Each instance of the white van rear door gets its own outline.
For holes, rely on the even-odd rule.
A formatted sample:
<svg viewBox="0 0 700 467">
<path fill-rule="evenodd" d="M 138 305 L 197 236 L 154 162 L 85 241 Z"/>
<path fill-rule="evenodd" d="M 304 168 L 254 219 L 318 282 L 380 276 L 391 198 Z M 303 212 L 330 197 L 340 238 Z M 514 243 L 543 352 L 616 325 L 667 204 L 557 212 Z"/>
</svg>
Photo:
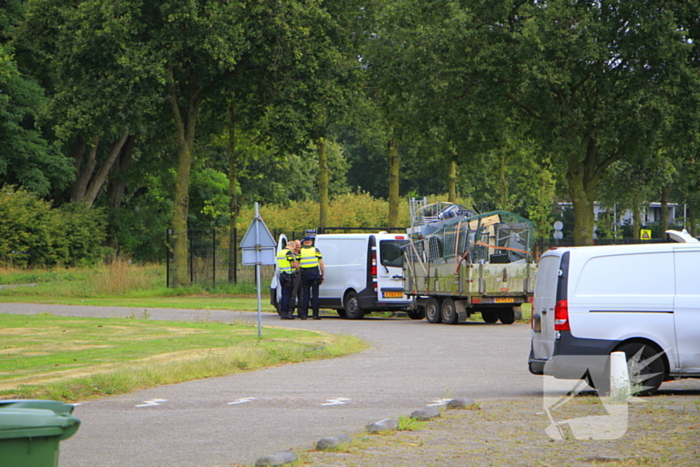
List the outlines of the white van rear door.
<svg viewBox="0 0 700 467">
<path fill-rule="evenodd" d="M 553 352 L 555 339 L 554 324 L 554 312 L 556 301 L 561 257 L 557 255 L 545 255 L 541 257 L 536 274 L 536 285 L 532 310 L 533 317 L 532 342 L 533 356 L 538 359 L 551 359 Z"/>
<path fill-rule="evenodd" d="M 403 289 L 403 251 L 401 247 L 405 245 L 409 242 L 405 235 L 377 235 L 378 250 L 377 267 L 377 284 L 378 300 L 383 302 L 399 301 L 406 300 Z"/>
<path fill-rule="evenodd" d="M 700 373 L 700 250 L 675 249 L 674 253 L 675 265 L 676 293 L 674 303 L 674 316 L 679 365 L 681 372 Z"/>
</svg>

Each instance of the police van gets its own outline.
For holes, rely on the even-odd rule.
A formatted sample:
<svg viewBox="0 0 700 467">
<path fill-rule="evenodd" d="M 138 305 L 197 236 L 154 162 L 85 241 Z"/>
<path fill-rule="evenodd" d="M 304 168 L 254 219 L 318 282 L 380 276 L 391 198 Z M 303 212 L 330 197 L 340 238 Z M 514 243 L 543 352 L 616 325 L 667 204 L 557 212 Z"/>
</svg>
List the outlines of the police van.
<svg viewBox="0 0 700 467">
<path fill-rule="evenodd" d="M 320 234 L 315 236 L 314 245 L 321 252 L 325 268 L 324 280 L 319 289 L 320 308 L 336 310 L 340 316 L 352 319 L 362 319 L 366 313 L 377 311 L 396 311 L 405 310 L 410 304 L 410 300 L 404 295 L 403 282 L 403 247 L 409 242 L 407 235 L 381 232 L 369 234 Z M 286 238 L 281 238 L 279 248 L 286 244 Z M 279 294 L 276 290 L 272 297 L 273 303 Z M 276 279 L 273 279 L 272 289 L 276 288 Z"/>
<path fill-rule="evenodd" d="M 609 383 L 609 355 L 616 351 L 626 352 L 632 385 L 637 394 L 646 395 L 654 393 L 664 381 L 681 378 L 700 378 L 700 242 L 684 232 L 667 231 L 679 243 L 664 243 L 558 248 L 547 251 L 539 260 L 531 322 L 531 349 L 529 359 L 529 372 L 539 375 L 549 375 L 562 379 L 583 379 L 600 391 L 605 392 Z"/>
</svg>

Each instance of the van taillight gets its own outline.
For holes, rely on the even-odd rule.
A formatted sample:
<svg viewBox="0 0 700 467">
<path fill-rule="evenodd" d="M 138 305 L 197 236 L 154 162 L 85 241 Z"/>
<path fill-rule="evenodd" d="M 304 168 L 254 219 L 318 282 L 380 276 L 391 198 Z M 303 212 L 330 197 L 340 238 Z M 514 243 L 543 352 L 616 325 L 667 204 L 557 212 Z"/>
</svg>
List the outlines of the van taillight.
<svg viewBox="0 0 700 467">
<path fill-rule="evenodd" d="M 371 262 L 370 275 L 374 277 L 376 277 L 377 273 L 377 263 L 376 252 L 372 252 L 371 255 Z"/>
<path fill-rule="evenodd" d="M 555 306 L 554 315 L 554 331 L 570 331 L 569 319 L 568 310 L 568 304 L 567 300 L 560 300 Z"/>
</svg>

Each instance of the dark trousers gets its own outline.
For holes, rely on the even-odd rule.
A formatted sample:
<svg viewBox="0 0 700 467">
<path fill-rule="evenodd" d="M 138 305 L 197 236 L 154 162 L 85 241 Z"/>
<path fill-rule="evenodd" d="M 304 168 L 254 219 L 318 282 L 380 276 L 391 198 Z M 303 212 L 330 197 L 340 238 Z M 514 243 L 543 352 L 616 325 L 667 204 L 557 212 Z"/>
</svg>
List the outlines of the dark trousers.
<svg viewBox="0 0 700 467">
<path fill-rule="evenodd" d="M 290 300 L 290 308 L 292 315 L 295 307 L 297 311 L 297 316 L 301 316 L 300 312 L 302 307 L 303 299 L 303 293 L 301 285 L 301 277 L 300 272 L 294 275 L 293 289 L 292 294 Z"/>
<path fill-rule="evenodd" d="M 308 316 L 309 306 L 312 308 L 314 317 L 319 317 L 319 286 L 321 281 L 319 272 L 315 271 L 311 272 L 302 271 L 301 276 L 301 286 L 303 291 L 302 302 L 299 308 L 299 316 L 304 318 Z"/>
<path fill-rule="evenodd" d="M 291 303 L 292 295 L 294 287 L 294 275 L 290 274 L 279 274 L 279 282 L 282 289 L 282 293 L 280 305 L 280 316 L 291 316 L 292 312 L 291 308 Z"/>
</svg>

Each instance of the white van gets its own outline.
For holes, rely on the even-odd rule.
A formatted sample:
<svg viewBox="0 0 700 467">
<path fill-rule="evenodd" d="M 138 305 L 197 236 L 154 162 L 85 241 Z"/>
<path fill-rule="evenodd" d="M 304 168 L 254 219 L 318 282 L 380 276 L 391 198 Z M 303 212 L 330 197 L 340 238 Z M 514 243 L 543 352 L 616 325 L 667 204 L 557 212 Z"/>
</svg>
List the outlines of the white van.
<svg viewBox="0 0 700 467">
<path fill-rule="evenodd" d="M 337 310 L 340 316 L 352 319 L 361 319 L 367 313 L 375 311 L 397 311 L 406 309 L 410 304 L 410 300 L 404 295 L 403 282 L 403 252 L 401 247 L 409 243 L 407 235 L 381 232 L 372 234 L 320 234 L 315 237 L 314 245 L 321 252 L 325 268 L 324 280 L 319 289 L 320 308 Z M 276 288 L 276 280 L 273 280 L 272 288 Z"/>
<path fill-rule="evenodd" d="M 321 234 L 316 236 L 314 244 L 321 252 L 325 267 L 325 279 L 319 288 L 320 307 L 336 309 L 340 315 L 352 319 L 361 319 L 365 313 L 376 311 L 396 311 L 405 309 L 411 302 L 404 294 L 403 283 L 403 252 L 401 248 L 409 242 L 406 234 L 391 234 L 382 232 L 375 234 Z"/>
<path fill-rule="evenodd" d="M 530 373 L 564 379 L 583 379 L 604 393 L 609 385 L 609 359 L 605 358 L 615 351 L 624 351 L 627 355 L 630 377 L 637 393 L 643 395 L 653 394 L 663 381 L 679 378 L 700 378 L 700 242 L 685 235 L 685 243 L 667 243 L 558 248 L 547 251 L 539 261 L 531 323 L 531 350 L 529 358 Z"/>
</svg>

